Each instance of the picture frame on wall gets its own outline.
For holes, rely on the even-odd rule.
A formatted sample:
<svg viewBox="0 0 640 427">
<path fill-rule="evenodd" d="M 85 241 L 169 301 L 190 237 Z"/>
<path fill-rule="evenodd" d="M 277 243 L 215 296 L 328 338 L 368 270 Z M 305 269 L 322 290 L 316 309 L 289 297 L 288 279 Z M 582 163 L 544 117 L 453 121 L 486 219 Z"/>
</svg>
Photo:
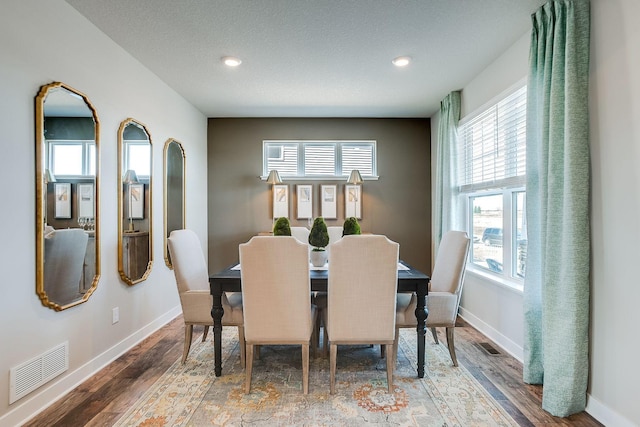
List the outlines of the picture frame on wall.
<svg viewBox="0 0 640 427">
<path fill-rule="evenodd" d="M 361 185 L 345 185 L 345 218 L 354 217 L 358 219 L 362 219 L 362 196 Z"/>
<path fill-rule="evenodd" d="M 55 206 L 54 217 L 57 219 L 71 219 L 71 183 L 61 183 L 54 183 L 54 188 Z"/>
<path fill-rule="evenodd" d="M 323 218 L 328 219 L 337 219 L 337 185 L 321 185 L 321 214 Z"/>
<path fill-rule="evenodd" d="M 85 218 L 94 219 L 94 187 L 93 183 L 78 183 L 77 188 L 78 218 Z"/>
<path fill-rule="evenodd" d="M 306 219 L 313 218 L 313 186 L 309 184 L 302 185 L 296 185 L 297 207 L 297 219 Z"/>
<path fill-rule="evenodd" d="M 273 185 L 273 218 L 289 217 L 289 189 L 288 185 L 275 184 L 277 185 Z"/>
<path fill-rule="evenodd" d="M 129 184 L 127 192 L 127 197 L 129 201 L 129 219 L 144 219 L 144 183 L 135 183 L 133 184 Z"/>
</svg>

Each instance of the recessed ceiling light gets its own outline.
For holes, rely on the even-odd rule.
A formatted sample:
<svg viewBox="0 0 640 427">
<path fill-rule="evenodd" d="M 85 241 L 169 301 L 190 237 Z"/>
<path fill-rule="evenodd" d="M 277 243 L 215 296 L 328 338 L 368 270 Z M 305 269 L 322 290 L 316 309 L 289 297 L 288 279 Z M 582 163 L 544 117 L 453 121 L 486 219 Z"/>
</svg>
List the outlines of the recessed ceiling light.
<svg viewBox="0 0 640 427">
<path fill-rule="evenodd" d="M 231 67 L 235 67 L 241 64 L 243 62 L 238 58 L 230 56 L 226 56 L 221 58 L 224 64 Z"/>
<path fill-rule="evenodd" d="M 392 60 L 392 62 L 395 66 L 399 67 L 403 67 L 408 65 L 411 61 L 411 57 L 409 56 L 400 56 Z"/>
</svg>

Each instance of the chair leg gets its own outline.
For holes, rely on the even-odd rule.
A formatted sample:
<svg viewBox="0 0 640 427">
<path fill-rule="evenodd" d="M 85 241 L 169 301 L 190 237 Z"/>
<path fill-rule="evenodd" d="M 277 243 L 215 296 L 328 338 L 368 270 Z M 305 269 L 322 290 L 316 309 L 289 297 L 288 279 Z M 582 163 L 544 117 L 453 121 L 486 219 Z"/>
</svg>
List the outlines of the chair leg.
<svg viewBox="0 0 640 427">
<path fill-rule="evenodd" d="M 309 344 L 302 344 L 302 371 L 303 379 L 302 377 L 303 383 L 303 394 L 308 394 L 309 384 Z"/>
<path fill-rule="evenodd" d="M 446 330 L 447 339 L 447 343 L 451 358 L 455 367 L 458 367 L 458 364 L 455 352 L 454 341 L 454 327 L 447 327 Z"/>
<path fill-rule="evenodd" d="M 202 340 L 202 342 L 205 342 L 206 339 L 209 331 L 209 325 L 205 325 L 204 328 Z"/>
<path fill-rule="evenodd" d="M 439 342 L 436 329 L 435 327 L 432 327 L 431 330 L 434 341 L 437 344 L 439 344 Z"/>
<path fill-rule="evenodd" d="M 386 365 L 387 369 L 387 373 L 388 391 L 390 394 L 393 393 L 393 381 L 394 361 L 393 354 L 389 355 L 387 355 L 387 361 Z"/>
<path fill-rule="evenodd" d="M 250 344 L 246 344 L 246 358 L 245 381 L 245 394 L 250 394 L 251 382 L 252 369 L 253 359 L 254 345 Z"/>
<path fill-rule="evenodd" d="M 399 341 L 399 328 L 396 327 L 396 329 L 392 352 L 393 350 L 392 359 L 394 368 L 397 362 L 397 356 Z"/>
<path fill-rule="evenodd" d="M 242 368 L 245 368 L 246 354 L 246 347 L 244 335 L 244 327 L 242 326 L 238 326 L 239 345 L 240 347 L 240 363 Z"/>
<path fill-rule="evenodd" d="M 323 330 L 323 342 L 322 355 L 323 359 L 326 359 L 328 355 L 329 349 L 328 331 L 326 325 L 324 325 Z"/>
<path fill-rule="evenodd" d="M 185 334 L 184 345 L 182 363 L 183 364 L 185 363 L 189 352 L 192 340 L 193 329 L 193 325 L 191 324 L 185 324 Z"/>
<path fill-rule="evenodd" d="M 330 344 L 330 394 L 335 394 L 335 381 L 336 369 L 337 349 L 337 344 Z"/>
</svg>

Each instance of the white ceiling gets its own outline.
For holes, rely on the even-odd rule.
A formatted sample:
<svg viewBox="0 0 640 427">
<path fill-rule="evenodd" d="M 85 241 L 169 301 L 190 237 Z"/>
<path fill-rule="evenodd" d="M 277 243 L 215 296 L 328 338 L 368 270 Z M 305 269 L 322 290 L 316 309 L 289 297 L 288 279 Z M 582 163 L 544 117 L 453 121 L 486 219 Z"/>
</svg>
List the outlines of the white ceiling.
<svg viewBox="0 0 640 427">
<path fill-rule="evenodd" d="M 73 7 L 208 117 L 428 117 L 438 110 L 441 99 L 452 90 L 460 89 L 517 40 L 530 31 L 530 15 L 544 0 L 134 0 L 65 0 Z M 396 68 L 391 63 L 392 58 L 407 54 L 414 59 L 408 68 Z M 238 68 L 227 68 L 219 59 L 228 55 L 240 57 L 243 62 Z"/>
</svg>

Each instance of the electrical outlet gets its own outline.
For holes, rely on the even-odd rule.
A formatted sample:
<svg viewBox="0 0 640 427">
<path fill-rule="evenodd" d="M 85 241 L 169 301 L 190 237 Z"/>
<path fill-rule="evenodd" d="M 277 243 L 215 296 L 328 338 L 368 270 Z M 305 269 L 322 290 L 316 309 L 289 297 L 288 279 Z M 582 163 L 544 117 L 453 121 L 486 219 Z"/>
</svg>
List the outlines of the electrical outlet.
<svg viewBox="0 0 640 427">
<path fill-rule="evenodd" d="M 112 324 L 114 324 L 118 322 L 119 320 L 119 307 L 116 307 L 112 309 Z"/>
</svg>

